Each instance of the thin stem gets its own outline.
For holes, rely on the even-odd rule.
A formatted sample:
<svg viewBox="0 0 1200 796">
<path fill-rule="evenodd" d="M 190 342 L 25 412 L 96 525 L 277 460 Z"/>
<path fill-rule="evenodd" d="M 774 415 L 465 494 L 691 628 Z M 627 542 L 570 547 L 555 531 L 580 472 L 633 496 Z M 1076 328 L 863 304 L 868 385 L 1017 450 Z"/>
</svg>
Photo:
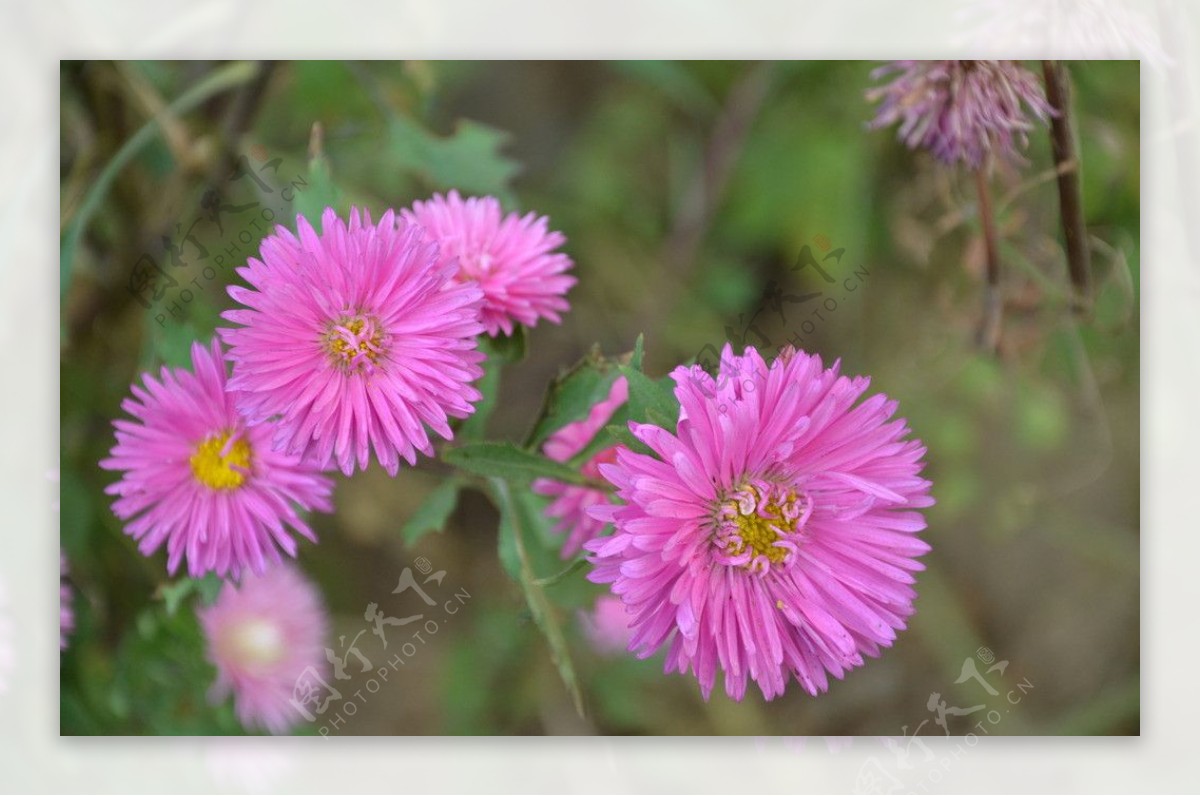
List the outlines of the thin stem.
<svg viewBox="0 0 1200 796">
<path fill-rule="evenodd" d="M 995 352 L 998 348 L 1001 327 L 1002 305 L 1000 294 L 1000 262 L 998 241 L 986 171 L 987 163 L 974 171 L 978 200 L 978 208 L 984 236 L 986 257 L 986 285 L 984 295 L 984 309 L 979 338 L 980 344 L 988 351 Z"/>
<path fill-rule="evenodd" d="M 80 204 L 74 218 L 65 233 L 60 252 L 60 299 L 65 293 L 71 277 L 76 251 L 93 214 L 101 205 L 117 176 L 163 128 L 163 123 L 168 119 L 183 115 L 214 96 L 251 80 L 257 75 L 258 66 L 251 62 L 234 62 L 214 72 L 184 93 L 153 118 L 149 120 L 129 139 L 121 147 L 100 173 Z"/>
<path fill-rule="evenodd" d="M 1081 169 L 1076 152 L 1070 115 L 1070 87 L 1069 76 L 1064 65 L 1059 61 L 1045 60 L 1043 66 L 1047 99 L 1056 112 L 1050 124 L 1053 157 L 1057 167 L 1060 208 L 1069 272 L 1075 295 L 1075 310 L 1080 311 L 1086 310 L 1090 303 L 1091 289 L 1091 265 L 1081 192 Z"/>
</svg>

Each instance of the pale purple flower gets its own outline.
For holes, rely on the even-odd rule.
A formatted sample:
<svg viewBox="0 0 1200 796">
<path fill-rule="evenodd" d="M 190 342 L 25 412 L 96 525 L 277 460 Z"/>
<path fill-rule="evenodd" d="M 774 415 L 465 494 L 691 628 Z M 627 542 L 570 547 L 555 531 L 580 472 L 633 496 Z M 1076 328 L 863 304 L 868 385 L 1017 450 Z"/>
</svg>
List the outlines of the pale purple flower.
<svg viewBox="0 0 1200 796">
<path fill-rule="evenodd" d="M 239 409 L 253 426 L 275 419 L 273 442 L 275 449 L 316 461 L 323 469 L 336 465 L 347 475 L 368 465 L 371 449 L 388 474 L 397 474 L 400 457 L 415 465 L 417 452 L 433 455 L 428 427 L 447 440 L 453 437 L 448 418 L 469 416 L 481 395 L 471 384 L 483 374 L 476 336 L 484 330 L 477 319 L 482 295 L 476 286 L 452 281 L 456 266 L 438 261 L 438 248 L 415 226 L 399 220 L 390 210 L 374 225 L 368 212 L 352 209 L 348 225 L 331 209 L 324 210 L 320 235 L 302 216 L 297 218 L 298 236 L 281 227 L 263 241 L 260 256 L 238 270 L 252 288 L 231 286 L 228 294 L 247 308 L 227 311 L 222 316 L 241 327 L 220 330 L 235 368 L 229 384 Z"/>
<path fill-rule="evenodd" d="M 217 668 L 217 678 L 209 695 L 215 703 L 223 700 L 232 693 L 238 719 L 248 729 L 264 729 L 276 735 L 286 732 L 304 717 L 294 702 L 297 685 L 310 672 L 328 679 L 328 662 L 324 651 L 330 623 L 318 590 L 294 566 L 280 563 L 259 576 L 246 575 L 238 585 L 227 581 L 213 605 L 198 609 L 198 616 L 207 641 L 208 658 Z"/>
<path fill-rule="evenodd" d="M 198 577 L 210 571 L 220 576 L 236 575 L 248 568 L 260 573 L 283 552 L 295 557 L 298 545 L 288 530 L 315 542 L 316 537 L 297 509 L 331 511 L 332 481 L 298 456 L 271 450 L 272 426 L 248 427 L 235 409 L 232 395 L 226 392 L 226 367 L 219 342 L 215 338 L 208 347 L 192 343 L 192 371 L 163 367 L 158 380 L 147 372 L 120 406 L 134 419 L 116 419 L 116 444 L 100 467 L 122 473 L 121 479 L 104 490 L 117 497 L 112 507 L 145 556 L 166 545 L 168 571 L 174 574 L 185 557 L 189 576 Z"/>
<path fill-rule="evenodd" d="M 879 128 L 899 123 L 898 137 L 909 147 L 926 149 L 945 164 L 963 163 L 974 169 L 983 165 L 989 154 L 1005 159 L 1017 158 L 1017 148 L 1027 146 L 1028 133 L 1034 126 L 1030 114 L 1045 122 L 1056 113 L 1046 99 L 1039 78 L 1016 61 L 958 60 L 924 61 L 891 61 L 872 72 L 872 79 L 895 75 L 891 82 L 867 91 L 867 99 L 881 102 L 870 127 Z"/>
<path fill-rule="evenodd" d="M 515 322 L 532 328 L 540 317 L 560 324 L 560 313 L 570 310 L 565 294 L 577 281 L 564 273 L 574 265 L 568 255 L 555 251 L 567 239 L 559 232 L 549 230 L 547 218 L 532 213 L 503 215 L 498 199 L 489 196 L 463 198 L 454 190 L 445 196 L 437 195 L 426 201 L 418 201 L 402 212 L 405 218 L 422 226 L 439 243 L 441 264 L 457 263 L 457 280 L 479 284 L 484 296 L 481 319 L 489 335 L 512 334 Z"/>
<path fill-rule="evenodd" d="M 919 476 L 925 448 L 908 434 L 904 420 L 891 420 L 897 404 L 878 394 L 855 405 L 868 387 L 869 379 L 840 377 L 837 366 L 825 369 L 819 357 L 787 349 L 769 366 L 752 346 L 736 357 L 726 345 L 716 380 L 697 366 L 677 368 L 672 374 L 681 408 L 677 429 L 630 423 L 631 432 L 654 452 L 647 456 L 619 447 L 615 463 L 599 467 L 624 504 L 593 507 L 592 516 L 615 524 L 614 535 L 587 542 L 595 567 L 589 579 L 608 584 L 629 610 L 634 634 L 630 647 L 642 658 L 666 647 L 666 671 L 693 672 L 706 699 L 722 670 L 726 694 L 740 701 L 752 679 L 768 700 L 783 693 L 791 675 L 812 695 L 828 689 L 828 674 L 838 678 L 892 643 L 914 609 L 913 571 L 924 568 L 916 559 L 930 548 L 917 535 L 926 525 L 920 509 L 932 505 L 928 481 Z"/>
<path fill-rule="evenodd" d="M 75 620 L 72 603 L 73 599 L 73 592 L 67 580 L 69 573 L 69 567 L 65 554 L 60 551 L 60 650 L 65 650 L 68 646 L 68 638 L 74 630 Z"/>
<path fill-rule="evenodd" d="M 579 611 L 579 618 L 586 637 L 594 649 L 603 655 L 610 655 L 626 651 L 632 638 L 631 618 L 624 604 L 619 598 L 607 594 L 599 597 L 590 612 Z"/>
<path fill-rule="evenodd" d="M 579 551 L 585 542 L 600 535 L 608 525 L 588 515 L 588 508 L 609 502 L 610 494 L 607 490 L 569 484 L 540 477 L 533 482 L 532 488 L 535 493 L 555 498 L 546 509 L 546 515 L 559 520 L 554 529 L 558 533 L 568 534 L 559 554 L 566 559 Z M 586 418 L 565 425 L 553 433 L 543 445 L 543 451 L 547 457 L 560 462 L 566 462 L 587 447 L 615 413 L 628 400 L 628 382 L 623 376 L 614 381 L 607 397 L 592 407 Z M 599 478 L 599 465 L 612 461 L 616 451 L 615 445 L 598 452 L 581 466 L 581 474 L 593 478 Z"/>
</svg>

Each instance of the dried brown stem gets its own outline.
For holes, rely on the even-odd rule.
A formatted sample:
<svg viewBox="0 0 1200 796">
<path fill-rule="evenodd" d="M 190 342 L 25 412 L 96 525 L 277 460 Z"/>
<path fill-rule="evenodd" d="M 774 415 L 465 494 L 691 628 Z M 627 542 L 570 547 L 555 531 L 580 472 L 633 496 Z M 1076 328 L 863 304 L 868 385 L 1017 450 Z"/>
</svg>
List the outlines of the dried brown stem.
<svg viewBox="0 0 1200 796">
<path fill-rule="evenodd" d="M 1060 209 L 1070 278 L 1074 289 L 1075 307 L 1077 311 L 1086 310 L 1090 303 L 1091 291 L 1091 265 L 1081 192 L 1081 171 L 1074 141 L 1070 112 L 1070 81 L 1065 66 L 1059 61 L 1045 60 L 1043 66 L 1047 99 L 1056 112 L 1050 125 L 1053 157 L 1057 166 Z"/>
</svg>

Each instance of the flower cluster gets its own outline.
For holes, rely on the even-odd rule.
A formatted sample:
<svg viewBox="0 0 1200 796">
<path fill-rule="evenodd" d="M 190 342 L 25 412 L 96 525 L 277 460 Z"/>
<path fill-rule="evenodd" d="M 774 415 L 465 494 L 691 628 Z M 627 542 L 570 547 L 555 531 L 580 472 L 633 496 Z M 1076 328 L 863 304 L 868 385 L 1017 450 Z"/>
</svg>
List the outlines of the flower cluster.
<svg viewBox="0 0 1200 796">
<path fill-rule="evenodd" d="M 1033 128 L 1030 113 L 1045 123 L 1054 113 L 1036 76 L 1015 61 L 910 61 L 892 61 L 871 73 L 874 79 L 895 75 L 891 82 L 868 90 L 867 99 L 880 103 L 871 128 L 880 128 L 899 123 L 898 137 L 909 147 L 926 149 L 944 163 L 951 165 L 961 162 L 973 169 L 981 167 L 991 152 L 1000 158 L 1015 158 L 1019 147 L 1027 146 L 1027 132 Z"/>
<path fill-rule="evenodd" d="M 389 475 L 433 452 L 432 435 L 453 439 L 452 421 L 470 416 L 482 395 L 473 385 L 483 374 L 478 338 L 545 319 L 558 324 L 567 304 L 572 259 L 556 250 L 566 239 L 535 214 L 503 216 L 495 198 L 463 198 L 454 192 L 374 220 L 356 207 L 345 220 L 327 208 L 317 229 L 300 216 L 294 232 L 279 226 L 238 272 L 248 285 L 227 288 L 239 306 L 222 315 L 231 324 L 205 345 L 193 344 L 190 369 L 163 367 L 158 375 L 143 374 L 121 406 L 130 417 L 114 420 L 116 443 L 99 465 L 122 476 L 105 490 L 115 497 L 112 509 L 146 556 L 166 547 L 168 571 L 230 578 L 215 605 L 200 614 L 218 676 L 213 698 L 234 694 L 243 724 L 282 733 L 296 720 L 290 689 L 306 666 L 319 666 L 327 624 L 317 590 L 283 560 L 297 556 L 297 537 L 317 541 L 303 513 L 333 511 L 331 469 L 349 475 L 368 466 L 371 454 Z M 67 587 L 63 585 L 62 644 L 72 623 Z"/>
<path fill-rule="evenodd" d="M 246 284 L 227 288 L 235 303 L 213 341 L 191 346 L 191 369 L 166 367 L 134 384 L 115 425 L 116 444 L 99 466 L 118 473 L 112 508 L 146 556 L 165 547 L 167 571 L 227 578 L 215 602 L 198 613 L 216 676 L 212 699 L 232 697 L 244 726 L 283 733 L 298 720 L 294 689 L 304 673 L 325 671 L 329 622 L 319 592 L 292 563 L 300 537 L 316 543 L 306 512 L 333 512 L 333 469 L 349 476 L 376 461 L 390 476 L 434 452 L 434 438 L 454 439 L 454 423 L 475 413 L 485 358 L 479 338 L 559 319 L 568 308 L 571 259 L 556 250 L 565 239 L 536 214 L 504 216 L 495 198 L 462 198 L 454 191 L 378 217 L 354 208 L 345 219 L 325 209 L 318 229 L 301 216 L 294 231 L 278 228 L 238 272 Z M 602 399 L 545 438 L 544 458 L 580 469 L 574 484 L 538 478 L 531 489 L 551 500 L 544 510 L 562 536 L 563 558 L 587 550 L 591 580 L 611 588 L 580 621 L 595 649 L 606 655 L 625 649 L 643 658 L 665 648 L 667 671 L 693 672 L 707 699 L 721 670 L 727 694 L 741 700 L 752 680 L 768 700 L 781 694 L 793 676 L 812 695 L 891 644 L 913 610 L 913 574 L 929 546 L 919 538 L 930 485 L 920 474 L 924 450 L 882 394 L 861 401 L 869 380 L 847 378 L 815 356 L 787 348 L 770 364 L 751 346 L 738 356 L 726 345 L 715 377 L 692 365 L 673 371 L 678 417 L 628 425 L 648 454 L 595 439 L 636 394 L 639 407 L 648 388 L 625 365 Z M 69 592 L 63 589 L 62 641 L 69 630 Z"/>
</svg>

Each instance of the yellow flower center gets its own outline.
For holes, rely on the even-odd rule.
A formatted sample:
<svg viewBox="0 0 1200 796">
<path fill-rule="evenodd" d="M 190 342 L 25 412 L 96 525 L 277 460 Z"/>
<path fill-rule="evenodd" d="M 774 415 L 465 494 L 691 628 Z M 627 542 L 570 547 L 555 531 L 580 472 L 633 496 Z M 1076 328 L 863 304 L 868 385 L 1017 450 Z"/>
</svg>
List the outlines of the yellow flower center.
<svg viewBox="0 0 1200 796">
<path fill-rule="evenodd" d="M 795 553 L 801 540 L 801 531 L 811 510 L 811 503 L 792 489 L 765 483 L 746 484 L 734 492 L 718 507 L 714 540 L 717 560 L 721 563 L 745 568 L 756 574 L 764 574 L 773 566 L 787 564 Z"/>
<path fill-rule="evenodd" d="M 240 434 L 232 440 L 230 431 L 218 435 L 209 437 L 202 442 L 190 458 L 191 469 L 197 480 L 210 488 L 217 490 L 226 490 L 235 489 L 241 486 L 249 473 L 251 450 L 250 446 Z"/>
<path fill-rule="evenodd" d="M 334 364 L 344 369 L 373 371 L 375 366 L 383 352 L 384 334 L 378 323 L 368 316 L 359 315 L 344 318 L 330 324 L 323 337 L 324 346 Z"/>
</svg>

